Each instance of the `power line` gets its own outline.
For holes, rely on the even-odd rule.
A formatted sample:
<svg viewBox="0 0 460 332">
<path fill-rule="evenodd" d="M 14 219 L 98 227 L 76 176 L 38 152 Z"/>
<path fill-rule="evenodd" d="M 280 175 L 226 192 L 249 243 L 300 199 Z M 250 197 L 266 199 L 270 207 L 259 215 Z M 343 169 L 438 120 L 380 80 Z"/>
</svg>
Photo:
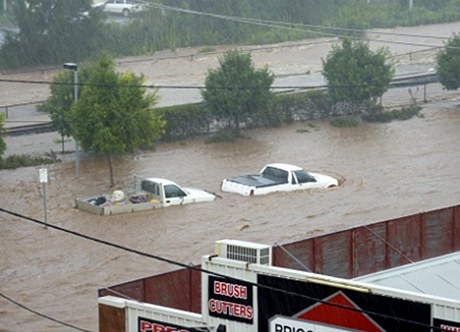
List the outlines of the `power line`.
<svg viewBox="0 0 460 332">
<path fill-rule="evenodd" d="M 229 21 L 273 28 L 283 29 L 301 32 L 307 32 L 324 36 L 329 36 L 353 39 L 371 41 L 381 43 L 396 44 L 414 46 L 443 48 L 445 45 L 435 45 L 422 43 L 406 42 L 391 40 L 385 40 L 357 37 L 335 33 L 320 31 L 316 31 L 311 29 L 335 30 L 337 31 L 356 32 L 378 34 L 393 36 L 401 36 L 417 38 L 428 38 L 445 40 L 449 37 L 444 37 L 424 35 L 416 35 L 400 33 L 370 32 L 367 30 L 325 26 L 297 23 L 293 23 L 258 19 L 216 14 L 169 6 L 153 2 L 146 2 L 146 6 L 150 7 L 170 11 L 208 17 L 220 19 Z M 309 30 L 302 29 L 301 27 L 308 27 Z"/>
<path fill-rule="evenodd" d="M 215 18 L 219 18 L 235 20 L 242 20 L 242 22 L 260 22 L 270 24 L 290 25 L 297 26 L 302 26 L 311 28 L 338 31 L 355 32 L 372 34 L 396 36 L 400 36 L 418 38 L 427 38 L 445 40 L 449 38 L 449 37 L 431 35 L 424 35 L 403 33 L 379 31 L 373 31 L 365 29 L 350 28 L 333 26 L 317 25 L 301 23 L 285 22 L 283 21 L 267 20 L 237 16 L 222 15 L 218 14 L 196 11 L 184 9 L 182 8 L 169 6 L 153 2 L 154 1 L 144 1 L 145 5 L 155 8 L 192 14 L 204 16 L 210 16 Z"/>
<path fill-rule="evenodd" d="M 220 90 L 229 89 L 262 89 L 265 87 L 253 86 L 218 86 L 208 87 L 204 85 L 165 85 L 143 84 L 134 84 L 130 85 L 90 83 L 83 83 L 79 82 L 77 85 L 81 87 L 87 86 L 103 88 L 112 88 L 116 87 L 125 88 L 134 88 L 157 89 L 222 89 Z M 319 89 L 328 87 L 333 88 L 371 87 L 381 87 L 387 85 L 381 84 L 377 84 L 358 84 L 336 85 L 313 85 L 309 86 L 303 85 L 294 85 L 272 86 L 269 88 L 275 90 L 304 89 Z M 56 85 L 74 86 L 76 83 L 66 82 L 45 81 L 37 80 L 2 79 L 0 79 L 0 82 L 9 83 L 27 84 Z M 435 76 L 437 73 L 431 73 L 427 76 Z M 409 79 L 412 77 L 404 77 L 404 79 Z M 417 79 L 417 76 L 413 77 Z"/>
<path fill-rule="evenodd" d="M 228 281 L 239 282 L 244 282 L 254 287 L 262 288 L 271 291 L 298 297 L 346 310 L 373 315 L 383 318 L 427 328 L 430 328 L 437 331 L 441 331 L 443 330 L 432 325 L 422 323 L 406 319 L 388 315 L 372 311 L 349 307 L 349 306 L 332 303 L 326 300 L 278 288 L 272 286 L 264 285 L 255 282 L 244 280 L 213 271 L 201 268 L 190 264 L 186 264 L 160 256 L 147 253 L 121 245 L 87 235 L 45 222 L 10 211 L 0 207 L 0 211 L 22 219 L 24 219 L 47 227 L 101 244 L 105 245 L 142 256 L 177 266 L 222 278 Z"/>
<path fill-rule="evenodd" d="M 94 331 L 87 330 L 71 324 L 65 322 L 39 312 L 28 307 L 1 293 L 0 292 L 0 297 L 1 297 L 10 302 L 32 313 L 48 320 L 52 321 L 61 325 L 66 326 L 79 331 L 88 332 L 92 332 Z"/>
</svg>

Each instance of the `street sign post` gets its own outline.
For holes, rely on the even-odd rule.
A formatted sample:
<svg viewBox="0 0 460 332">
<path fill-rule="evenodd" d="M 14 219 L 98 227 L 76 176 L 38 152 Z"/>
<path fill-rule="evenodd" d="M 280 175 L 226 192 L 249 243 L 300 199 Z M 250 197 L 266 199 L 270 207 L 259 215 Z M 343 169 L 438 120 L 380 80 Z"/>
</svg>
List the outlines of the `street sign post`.
<svg viewBox="0 0 460 332">
<path fill-rule="evenodd" d="M 45 224 L 47 224 L 47 214 L 46 195 L 46 185 L 48 181 L 48 172 L 46 168 L 42 168 L 40 169 L 39 170 L 39 180 L 41 184 L 42 182 L 43 194 L 44 210 Z"/>
</svg>

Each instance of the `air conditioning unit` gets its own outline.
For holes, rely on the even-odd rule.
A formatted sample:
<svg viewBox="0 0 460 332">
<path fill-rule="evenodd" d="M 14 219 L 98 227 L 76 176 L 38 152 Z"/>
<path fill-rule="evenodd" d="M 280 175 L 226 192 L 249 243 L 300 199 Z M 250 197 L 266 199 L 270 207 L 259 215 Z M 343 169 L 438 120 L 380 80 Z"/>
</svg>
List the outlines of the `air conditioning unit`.
<svg viewBox="0 0 460 332">
<path fill-rule="evenodd" d="M 259 244 L 255 243 L 236 240 L 224 239 L 226 240 L 215 241 L 215 252 L 217 256 L 228 259 L 264 265 L 272 265 L 272 247 L 268 245 Z"/>
</svg>

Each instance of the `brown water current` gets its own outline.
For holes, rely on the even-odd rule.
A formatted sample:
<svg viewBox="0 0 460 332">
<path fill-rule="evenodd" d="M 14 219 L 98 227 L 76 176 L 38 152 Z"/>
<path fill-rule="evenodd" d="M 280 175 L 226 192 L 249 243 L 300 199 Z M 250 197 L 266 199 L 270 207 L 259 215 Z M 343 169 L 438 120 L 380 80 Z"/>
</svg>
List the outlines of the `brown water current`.
<svg viewBox="0 0 460 332">
<path fill-rule="evenodd" d="M 271 129 L 257 129 L 244 131 L 245 138 L 232 143 L 206 144 L 203 138 L 180 142 L 158 144 L 156 151 L 128 156 L 115 160 L 116 188 L 110 188 L 108 168 L 105 160 L 86 155 L 81 161 L 80 177 L 76 177 L 73 156 L 63 156 L 63 162 L 47 166 L 50 176 L 46 194 L 48 223 L 145 252 L 185 263 L 199 263 L 202 255 L 212 253 L 214 241 L 229 238 L 271 244 L 282 243 L 402 216 L 460 204 L 460 107 L 455 92 L 448 94 L 438 87 L 439 94 L 446 93 L 445 98 L 422 105 L 421 116 L 409 120 L 375 124 L 363 123 L 354 128 L 335 128 L 326 121 L 306 121 Z M 0 292 L 39 312 L 86 329 L 97 330 L 97 289 L 154 274 L 174 270 L 175 266 L 132 254 L 36 224 L 30 221 L 0 212 Z M 184 186 L 206 189 L 220 195 L 214 202 L 110 216 L 98 216 L 74 209 L 74 198 L 109 193 L 116 189 L 131 190 L 135 179 L 150 176 L 169 178 Z M 339 178 L 342 183 L 339 188 L 248 197 L 219 192 L 219 184 L 226 177 L 258 172 L 265 164 L 273 162 L 285 162 Z M 0 171 L 0 207 L 35 219 L 44 220 L 43 191 L 38 179 L 38 166 L 13 170 Z M 0 331 L 68 331 L 72 330 L 42 318 L 0 298 Z M 57 133 L 7 139 L 9 152 L 16 153 L 60 151 Z"/>
</svg>

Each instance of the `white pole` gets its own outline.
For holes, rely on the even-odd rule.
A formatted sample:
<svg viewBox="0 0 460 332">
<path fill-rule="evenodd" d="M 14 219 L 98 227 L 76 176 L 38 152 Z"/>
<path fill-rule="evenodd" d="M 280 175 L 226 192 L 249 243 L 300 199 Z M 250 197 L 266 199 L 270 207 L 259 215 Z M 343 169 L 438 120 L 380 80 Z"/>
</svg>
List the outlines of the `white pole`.
<svg viewBox="0 0 460 332">
<path fill-rule="evenodd" d="M 48 181 L 48 172 L 46 168 L 43 168 L 39 169 L 39 179 L 40 183 L 42 183 L 43 196 L 44 212 L 45 224 L 45 228 L 47 228 L 46 223 L 47 225 L 47 208 L 46 189 L 46 185 Z"/>
<path fill-rule="evenodd" d="M 74 103 L 76 103 L 78 99 L 78 65 L 74 63 L 68 62 L 69 63 L 64 63 L 63 67 L 66 69 L 73 70 L 74 72 Z M 79 149 L 79 145 L 77 140 L 75 138 L 75 142 L 76 162 L 76 176 L 78 177 L 80 173 L 79 168 L 80 160 Z"/>
<path fill-rule="evenodd" d="M 409 10 L 411 11 L 413 7 L 413 0 L 409 0 Z"/>
</svg>

